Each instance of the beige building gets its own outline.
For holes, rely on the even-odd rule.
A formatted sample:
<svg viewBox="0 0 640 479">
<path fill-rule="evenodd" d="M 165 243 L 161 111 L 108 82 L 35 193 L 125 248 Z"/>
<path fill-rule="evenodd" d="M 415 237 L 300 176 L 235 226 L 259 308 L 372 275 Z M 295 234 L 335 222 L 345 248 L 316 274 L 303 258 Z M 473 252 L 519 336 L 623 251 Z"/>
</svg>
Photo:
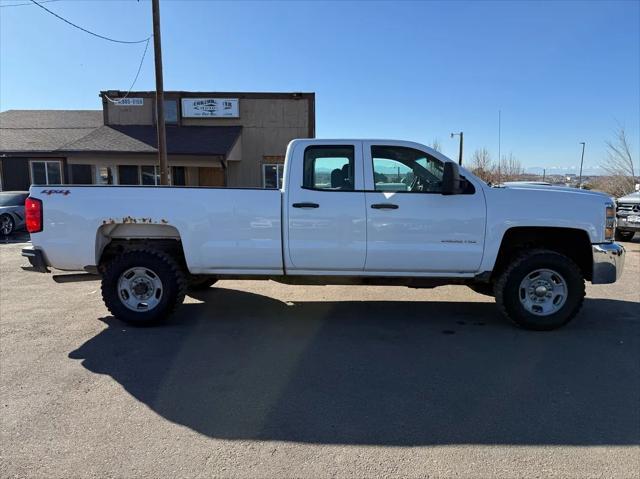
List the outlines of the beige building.
<svg viewBox="0 0 640 479">
<path fill-rule="evenodd" d="M 26 189 L 31 183 L 112 184 L 156 184 L 159 180 L 157 165 L 157 134 L 155 124 L 155 92 L 102 91 L 100 95 L 103 105 L 103 111 L 73 111 L 13 110 L 0 113 L 0 179 L 3 189 Z M 165 113 L 168 157 L 173 185 L 277 188 L 280 184 L 286 146 L 291 139 L 315 137 L 315 95 L 311 93 L 176 92 L 165 92 Z"/>
</svg>

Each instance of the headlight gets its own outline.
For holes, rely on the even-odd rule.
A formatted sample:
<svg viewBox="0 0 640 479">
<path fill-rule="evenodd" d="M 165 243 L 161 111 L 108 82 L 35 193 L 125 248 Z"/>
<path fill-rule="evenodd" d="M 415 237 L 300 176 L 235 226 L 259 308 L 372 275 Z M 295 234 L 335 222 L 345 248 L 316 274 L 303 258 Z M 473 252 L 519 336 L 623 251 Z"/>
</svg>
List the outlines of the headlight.
<svg viewBox="0 0 640 479">
<path fill-rule="evenodd" d="M 605 241 L 613 241 L 615 232 L 616 220 L 616 212 L 615 205 L 611 204 L 606 205 L 605 230 Z"/>
</svg>

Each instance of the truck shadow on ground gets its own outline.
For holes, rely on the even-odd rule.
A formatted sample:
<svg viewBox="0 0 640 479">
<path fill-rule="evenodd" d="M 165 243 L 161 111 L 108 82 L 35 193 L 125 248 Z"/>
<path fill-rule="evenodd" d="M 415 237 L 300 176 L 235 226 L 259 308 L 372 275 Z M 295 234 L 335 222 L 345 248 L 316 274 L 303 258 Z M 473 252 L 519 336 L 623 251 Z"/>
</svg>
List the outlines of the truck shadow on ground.
<svg viewBox="0 0 640 479">
<path fill-rule="evenodd" d="M 258 294 L 215 288 L 199 296 L 207 303 L 186 304 L 167 325 L 153 328 L 133 328 L 113 318 L 102 318 L 108 327 L 69 355 L 90 371 L 111 376 L 131 394 L 164 418 L 214 438 L 295 441 L 307 443 L 392 445 L 405 446 L 436 444 L 541 444 L 586 445 L 639 443 L 640 366 L 638 362 L 640 323 L 635 302 L 588 299 L 581 317 L 564 329 L 546 334 L 517 330 L 500 317 L 494 303 L 398 302 L 311 302 L 285 303 Z"/>
</svg>

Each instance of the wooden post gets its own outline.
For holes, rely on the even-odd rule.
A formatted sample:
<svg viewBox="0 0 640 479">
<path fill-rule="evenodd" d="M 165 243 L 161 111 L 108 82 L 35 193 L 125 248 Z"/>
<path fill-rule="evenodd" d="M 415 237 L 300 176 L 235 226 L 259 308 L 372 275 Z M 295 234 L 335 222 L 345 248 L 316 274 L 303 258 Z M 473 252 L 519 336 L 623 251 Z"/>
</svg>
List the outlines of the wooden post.
<svg viewBox="0 0 640 479">
<path fill-rule="evenodd" d="M 152 0 L 153 28 L 155 69 L 156 87 L 156 119 L 158 146 L 158 153 L 160 176 L 160 185 L 168 185 L 169 181 L 166 140 L 166 135 L 164 111 L 164 101 L 163 78 L 161 46 L 160 21 L 159 0 Z"/>
</svg>

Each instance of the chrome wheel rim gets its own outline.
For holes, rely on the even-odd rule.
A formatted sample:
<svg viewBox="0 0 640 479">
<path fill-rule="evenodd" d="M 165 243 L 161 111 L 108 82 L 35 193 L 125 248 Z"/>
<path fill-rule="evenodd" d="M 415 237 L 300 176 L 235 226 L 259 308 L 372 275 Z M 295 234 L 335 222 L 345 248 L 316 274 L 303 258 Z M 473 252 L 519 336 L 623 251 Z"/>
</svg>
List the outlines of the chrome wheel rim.
<svg viewBox="0 0 640 479">
<path fill-rule="evenodd" d="M 1 217 L 0 220 L 0 233 L 1 233 L 8 236 L 12 231 L 12 226 L 10 217 L 5 215 L 5 216 Z"/>
<path fill-rule="evenodd" d="M 152 310 L 159 304 L 162 298 L 163 290 L 162 282 L 157 274 L 151 269 L 144 267 L 135 267 L 127 270 L 120 275 L 118 282 L 118 297 L 124 306 L 133 311 L 140 312 L 144 312 Z"/>
<path fill-rule="evenodd" d="M 564 305 L 566 301 L 568 292 L 566 281 L 558 272 L 548 269 L 537 269 L 528 274 L 520 283 L 519 292 L 519 298 L 522 305 L 526 310 L 532 314 L 539 316 L 549 316 L 559 311 Z"/>
</svg>

